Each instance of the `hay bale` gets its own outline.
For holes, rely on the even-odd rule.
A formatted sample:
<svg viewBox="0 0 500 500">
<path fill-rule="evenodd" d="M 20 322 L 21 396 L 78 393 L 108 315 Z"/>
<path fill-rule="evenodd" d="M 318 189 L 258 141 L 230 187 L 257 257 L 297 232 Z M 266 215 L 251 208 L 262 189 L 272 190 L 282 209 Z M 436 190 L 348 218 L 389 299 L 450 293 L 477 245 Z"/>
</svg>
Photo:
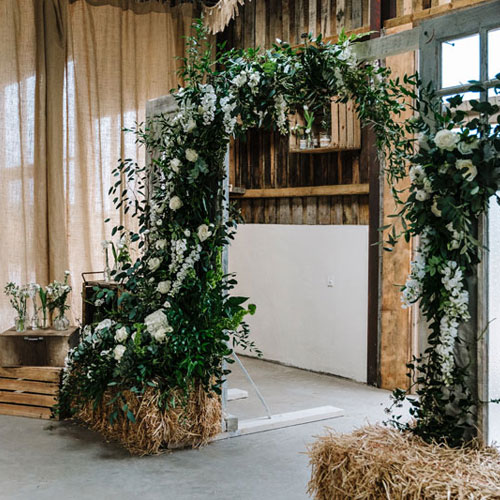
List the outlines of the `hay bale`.
<svg viewBox="0 0 500 500">
<path fill-rule="evenodd" d="M 149 387 L 141 397 L 131 392 L 123 392 L 126 403 L 135 417 L 135 424 L 126 418 L 124 414 L 120 412 L 117 420 L 111 425 L 110 416 L 115 407 L 108 404 L 116 394 L 112 391 L 106 392 L 100 405 L 95 410 L 90 402 L 77 413 L 76 417 L 90 428 L 104 435 L 106 439 L 119 442 L 132 454 L 139 455 L 156 454 L 168 448 L 197 447 L 207 444 L 209 440 L 221 431 L 221 416 L 222 412 L 220 398 L 214 394 L 208 394 L 201 386 L 192 390 L 187 401 L 183 401 L 183 395 L 178 391 L 173 391 L 168 401 L 174 398 L 176 402 L 175 407 L 171 407 L 167 410 L 160 409 L 158 405 L 160 394 L 156 389 Z"/>
<path fill-rule="evenodd" d="M 308 492 L 318 500 L 397 500 L 500 499 L 500 452 L 495 448 L 476 445 L 458 449 L 436 444 L 431 445 L 411 434 L 380 426 L 369 426 L 344 435 L 331 432 L 311 445 L 308 451 L 312 472 Z"/>
</svg>

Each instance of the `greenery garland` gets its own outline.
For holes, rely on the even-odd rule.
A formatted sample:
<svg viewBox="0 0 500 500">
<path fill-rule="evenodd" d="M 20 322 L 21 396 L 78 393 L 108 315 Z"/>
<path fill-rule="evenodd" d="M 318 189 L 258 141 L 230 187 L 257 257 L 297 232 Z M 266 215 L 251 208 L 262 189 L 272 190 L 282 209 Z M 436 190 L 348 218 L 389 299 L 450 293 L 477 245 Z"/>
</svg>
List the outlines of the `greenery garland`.
<svg viewBox="0 0 500 500">
<path fill-rule="evenodd" d="M 180 75 L 186 84 L 174 93 L 179 109 L 174 117 L 160 116 L 135 131 L 138 142 L 144 145 L 153 159 L 150 167 L 140 166 L 128 159 L 122 160 L 114 172 L 116 181 L 110 191 L 117 208 L 124 207 L 138 218 L 138 232 L 129 232 L 121 225 L 111 231 L 137 245 L 143 255 L 133 263 L 125 263 L 114 276 L 124 287 L 118 298 L 112 289 L 98 291 L 96 298 L 101 306 L 102 322 L 84 327 L 82 342 L 70 353 L 61 395 L 62 409 L 76 411 L 90 401 L 97 406 L 110 386 L 116 390 L 114 419 L 123 411 L 130 420 L 134 418 L 120 394 L 127 390 L 140 394 L 150 385 L 161 392 L 160 405 L 168 406 L 171 389 L 181 389 L 187 393 L 198 383 L 208 391 L 219 392 L 224 375 L 223 360 L 230 362 L 233 345 L 254 349 L 243 317 L 254 312 L 255 306 L 243 307 L 246 299 L 229 295 L 236 282 L 233 276 L 224 276 L 221 267 L 221 251 L 233 236 L 239 217 L 233 208 L 225 206 L 222 187 L 225 176 L 224 157 L 231 136 L 244 134 L 251 126 L 288 132 L 288 115 L 306 106 L 310 112 L 325 116 L 329 112 L 331 96 L 336 96 L 341 101 L 353 100 L 361 120 L 375 129 L 379 150 L 387 153 L 391 178 L 403 177 L 409 145 L 405 139 L 405 128 L 394 120 L 406 108 L 402 98 L 410 94 L 405 85 L 413 83 L 411 77 L 402 83 L 390 79 L 390 71 L 373 63 L 357 61 L 353 46 L 358 37 L 341 35 L 337 44 L 309 37 L 304 47 L 296 48 L 279 41 L 269 50 L 250 49 L 225 51 L 222 44 L 214 60 L 202 22 L 195 25 L 196 35 L 187 40 L 187 53 Z"/>
<path fill-rule="evenodd" d="M 418 140 L 408 140 L 414 143 L 413 153 L 408 156 L 411 183 L 407 191 L 399 192 L 397 198 L 402 208 L 397 215 L 403 226 L 401 234 L 407 241 L 418 236 L 419 242 L 408 280 L 402 289 L 403 307 L 418 303 L 428 326 L 428 345 L 423 354 L 408 364 L 412 385 L 409 391 L 399 390 L 394 392 L 395 407 L 401 407 L 404 399 L 410 400 L 410 413 L 415 419 L 408 423 L 401 423 L 400 415 L 390 420 L 400 428 L 412 431 L 429 441 L 444 441 L 451 445 L 459 446 L 476 435 L 476 415 L 478 402 L 475 388 L 471 387 L 470 370 L 472 359 L 459 355 L 470 347 L 460 335 L 459 327 L 470 319 L 467 279 L 473 276 L 484 250 L 476 235 L 479 217 L 486 212 L 491 198 L 495 197 L 500 204 L 497 192 L 500 186 L 500 125 L 499 106 L 475 99 L 467 101 L 471 110 L 466 111 L 463 97 L 458 95 L 448 99 L 445 108 L 430 86 L 425 87 L 418 81 L 419 93 L 414 95 L 416 116 L 407 123 L 410 132 L 418 134 Z M 477 82 L 472 82 L 468 92 L 488 92 Z M 393 228 L 388 244 L 394 245 L 397 239 Z M 412 389 L 416 389 L 416 397 L 407 397 Z M 500 94 L 500 84 L 493 91 Z M 476 340 L 483 333 L 477 331 Z"/>
</svg>

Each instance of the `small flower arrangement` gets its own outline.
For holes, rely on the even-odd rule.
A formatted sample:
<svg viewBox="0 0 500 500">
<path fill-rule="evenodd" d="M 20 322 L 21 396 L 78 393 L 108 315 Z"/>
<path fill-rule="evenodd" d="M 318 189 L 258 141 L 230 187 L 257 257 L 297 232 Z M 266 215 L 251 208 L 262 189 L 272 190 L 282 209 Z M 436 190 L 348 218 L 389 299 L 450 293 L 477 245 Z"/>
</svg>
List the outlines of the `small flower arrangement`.
<svg viewBox="0 0 500 500">
<path fill-rule="evenodd" d="M 64 282 L 60 282 L 55 280 L 47 286 L 46 291 L 48 298 L 49 298 L 48 307 L 52 314 L 56 309 L 59 312 L 54 320 L 54 328 L 57 330 L 66 330 L 69 325 L 69 321 L 65 316 L 65 311 L 69 309 L 69 305 L 66 304 L 67 298 L 72 289 L 68 283 L 68 279 L 70 275 L 70 271 L 65 271 L 65 275 Z"/>
<path fill-rule="evenodd" d="M 8 296 L 11 304 L 16 311 L 18 316 L 17 316 L 15 321 L 16 327 L 16 331 L 22 332 L 26 330 L 26 316 L 27 306 L 28 290 L 27 286 L 23 285 L 21 286 L 17 285 L 13 282 L 8 282 L 4 289 L 5 294 Z"/>
</svg>

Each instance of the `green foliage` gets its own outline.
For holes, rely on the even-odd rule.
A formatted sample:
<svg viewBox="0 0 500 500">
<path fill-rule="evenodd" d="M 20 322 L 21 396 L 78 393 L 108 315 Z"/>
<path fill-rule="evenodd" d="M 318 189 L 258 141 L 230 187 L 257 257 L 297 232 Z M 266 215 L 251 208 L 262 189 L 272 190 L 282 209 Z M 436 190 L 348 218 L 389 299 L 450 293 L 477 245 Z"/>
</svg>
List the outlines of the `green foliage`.
<svg viewBox="0 0 500 500">
<path fill-rule="evenodd" d="M 288 115 L 306 105 L 312 116 L 327 117 L 332 96 L 344 102 L 352 98 L 362 121 L 374 128 L 380 149 L 388 152 L 392 177 L 402 176 L 407 145 L 403 140 L 405 130 L 393 119 L 405 109 L 402 99 L 413 82 L 410 78 L 402 84 L 389 78 L 389 70 L 370 63 L 357 61 L 353 49 L 356 37 L 347 38 L 343 33 L 337 44 L 309 37 L 305 46 L 296 49 L 281 41 L 268 50 L 251 49 L 225 51 L 221 45 L 214 59 L 202 22 L 195 24 L 195 36 L 187 38 L 187 54 L 179 74 L 186 86 L 175 91 L 179 111 L 173 116 L 159 116 L 133 130 L 138 143 L 146 148 L 151 165 L 139 165 L 130 159 L 122 159 L 113 173 L 115 180 L 109 192 L 116 207 L 137 218 L 138 231 L 128 231 L 120 225 L 112 232 L 137 247 L 142 256 L 134 262 L 125 262 L 114 277 L 124 287 L 118 298 L 114 290 L 96 290 L 95 300 L 102 301 L 100 324 L 85 327 L 82 341 L 71 353 L 62 391 L 61 408 L 75 410 L 90 401 L 98 405 L 109 386 L 115 389 L 113 419 L 121 413 L 133 420 L 121 397 L 124 390 L 141 393 L 149 386 L 157 387 L 162 395 L 160 404 L 168 405 L 171 389 L 181 389 L 187 393 L 195 383 L 219 393 L 223 377 L 229 372 L 222 367 L 235 346 L 256 350 L 243 319 L 256 311 L 254 305 L 245 306 L 247 299 L 230 295 L 236 283 L 233 275 L 223 275 L 221 260 L 222 249 L 231 241 L 240 218 L 235 208 L 225 202 L 222 187 L 225 177 L 224 158 L 231 135 L 241 135 L 252 126 L 288 132 Z"/>
<path fill-rule="evenodd" d="M 497 192 L 500 185 L 500 128 L 499 107 L 484 101 L 469 100 L 470 111 L 464 111 L 463 97 L 459 95 L 449 98 L 445 107 L 429 85 L 424 87 L 419 81 L 419 94 L 413 106 L 417 116 L 406 124 L 409 133 L 420 134 L 417 148 L 416 140 L 410 139 L 412 151 L 408 158 L 412 183 L 408 190 L 396 193 L 400 208 L 396 216 L 402 223 L 403 230 L 398 234 L 394 228 L 390 234 L 388 244 L 393 246 L 400 236 L 407 240 L 420 236 L 420 272 L 413 272 L 403 291 L 409 299 L 408 303 L 418 303 L 428 326 L 427 349 L 409 364 L 411 386 L 410 391 L 397 390 L 393 394 L 395 407 L 400 408 L 407 398 L 411 404 L 410 413 L 414 418 L 414 422 L 402 423 L 400 418 L 394 417 L 390 420 L 400 428 L 409 429 L 429 441 L 444 441 L 453 446 L 460 446 L 475 435 L 476 415 L 478 402 L 475 388 L 471 387 L 470 370 L 473 365 L 471 357 L 457 355 L 471 347 L 460 335 L 459 324 L 469 319 L 467 290 L 461 291 L 466 285 L 466 279 L 474 276 L 476 266 L 481 260 L 484 250 L 476 236 L 479 217 L 487 211 L 490 198 L 495 197 L 500 202 Z M 443 274 L 454 262 L 456 279 L 451 287 L 444 286 Z M 473 82 L 469 90 L 486 92 L 477 82 Z M 450 331 L 452 336 L 450 349 L 443 349 Z M 452 364 L 451 372 L 446 375 L 444 367 Z M 417 397 L 408 396 L 413 388 Z"/>
</svg>

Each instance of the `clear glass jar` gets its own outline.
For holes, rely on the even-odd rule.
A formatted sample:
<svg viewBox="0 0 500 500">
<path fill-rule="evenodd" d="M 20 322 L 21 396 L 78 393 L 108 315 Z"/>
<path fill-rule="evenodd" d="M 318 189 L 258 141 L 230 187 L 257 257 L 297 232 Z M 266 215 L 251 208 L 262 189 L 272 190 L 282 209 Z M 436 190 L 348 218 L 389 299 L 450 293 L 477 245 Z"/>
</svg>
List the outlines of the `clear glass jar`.
<svg viewBox="0 0 500 500">
<path fill-rule="evenodd" d="M 15 328 L 17 332 L 25 332 L 26 330 L 26 317 L 22 316 L 20 316 L 15 318 Z"/>
<path fill-rule="evenodd" d="M 65 316 L 63 311 L 63 313 L 61 313 L 55 318 L 53 322 L 54 324 L 54 329 L 57 331 L 62 331 L 67 330 L 70 324 L 70 323 L 69 319 Z"/>
</svg>

